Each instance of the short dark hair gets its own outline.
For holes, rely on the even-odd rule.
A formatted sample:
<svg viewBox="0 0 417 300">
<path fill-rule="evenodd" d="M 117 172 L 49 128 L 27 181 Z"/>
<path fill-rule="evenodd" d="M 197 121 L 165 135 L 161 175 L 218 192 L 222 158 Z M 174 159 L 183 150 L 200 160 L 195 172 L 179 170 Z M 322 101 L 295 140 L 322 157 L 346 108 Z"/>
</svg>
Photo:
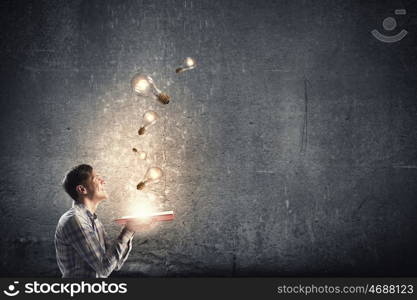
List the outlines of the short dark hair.
<svg viewBox="0 0 417 300">
<path fill-rule="evenodd" d="M 92 175 L 93 169 L 90 165 L 85 164 L 81 164 L 71 169 L 66 175 L 63 180 L 62 184 L 64 189 L 71 197 L 75 202 L 79 201 L 78 196 L 78 194 L 76 190 L 76 187 L 81 184 L 85 184 L 86 182 L 90 177 Z"/>
</svg>

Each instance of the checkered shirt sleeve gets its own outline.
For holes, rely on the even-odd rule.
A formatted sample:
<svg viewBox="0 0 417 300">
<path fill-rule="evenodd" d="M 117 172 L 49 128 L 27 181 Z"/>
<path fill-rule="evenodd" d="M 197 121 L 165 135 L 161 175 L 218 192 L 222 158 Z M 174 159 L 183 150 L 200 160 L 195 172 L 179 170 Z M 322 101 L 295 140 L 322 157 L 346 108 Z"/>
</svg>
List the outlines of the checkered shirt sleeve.
<svg viewBox="0 0 417 300">
<path fill-rule="evenodd" d="M 134 233 L 124 228 L 118 238 L 112 243 L 110 242 L 102 224 L 97 220 L 95 223 L 98 229 L 96 230 L 92 221 L 86 216 L 76 213 L 66 218 L 65 223 L 60 226 L 59 234 L 60 245 L 68 245 L 65 247 L 57 247 L 57 258 L 64 277 L 97 277 L 104 278 L 109 276 L 113 270 L 119 270 L 127 258 L 132 246 L 132 238 Z M 104 243 L 100 243 L 100 238 L 104 239 Z M 90 274 L 94 270 L 96 274 Z M 83 265 L 85 270 L 79 270 L 83 268 Z M 76 261 L 83 260 L 84 262 Z"/>
</svg>

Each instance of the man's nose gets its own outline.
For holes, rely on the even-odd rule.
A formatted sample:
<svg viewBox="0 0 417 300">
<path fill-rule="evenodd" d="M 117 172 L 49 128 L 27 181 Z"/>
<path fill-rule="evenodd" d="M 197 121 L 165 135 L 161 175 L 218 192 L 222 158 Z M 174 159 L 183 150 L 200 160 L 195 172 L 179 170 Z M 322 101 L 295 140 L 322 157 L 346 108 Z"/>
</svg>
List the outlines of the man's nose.
<svg viewBox="0 0 417 300">
<path fill-rule="evenodd" d="M 101 184 L 105 184 L 105 182 L 104 178 L 100 177 L 99 179 Z"/>
</svg>

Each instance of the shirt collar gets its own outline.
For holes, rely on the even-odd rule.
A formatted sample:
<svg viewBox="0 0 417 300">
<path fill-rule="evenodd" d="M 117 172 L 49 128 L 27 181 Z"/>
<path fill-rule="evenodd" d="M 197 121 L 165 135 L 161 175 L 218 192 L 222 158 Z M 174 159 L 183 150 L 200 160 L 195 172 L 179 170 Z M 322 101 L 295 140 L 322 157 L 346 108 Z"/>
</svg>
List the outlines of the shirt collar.
<svg viewBox="0 0 417 300">
<path fill-rule="evenodd" d="M 74 203 L 74 206 L 77 207 L 86 213 L 90 219 L 95 220 L 97 219 L 97 215 L 95 213 L 91 213 L 86 207 L 83 203 Z"/>
</svg>

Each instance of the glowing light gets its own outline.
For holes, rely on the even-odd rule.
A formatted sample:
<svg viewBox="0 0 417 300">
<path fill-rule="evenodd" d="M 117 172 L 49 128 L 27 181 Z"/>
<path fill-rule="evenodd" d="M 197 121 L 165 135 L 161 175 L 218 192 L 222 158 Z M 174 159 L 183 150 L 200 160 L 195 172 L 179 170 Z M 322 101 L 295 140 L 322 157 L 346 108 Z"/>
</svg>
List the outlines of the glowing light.
<svg viewBox="0 0 417 300">
<path fill-rule="evenodd" d="M 128 207 L 127 210 L 128 215 L 134 218 L 142 219 L 144 223 L 140 224 L 142 225 L 148 223 L 149 217 L 152 214 L 158 211 L 160 209 L 155 205 L 156 196 L 151 193 L 142 193 L 131 199 L 133 200 Z M 156 224 L 152 225 L 154 226 L 149 227 L 145 227 L 141 226 L 140 229 L 142 233 L 144 230 L 147 232 L 151 231 L 156 228 Z"/>
<path fill-rule="evenodd" d="M 158 118 L 159 120 L 159 115 L 155 112 L 151 111 L 147 111 L 143 116 L 143 126 L 138 130 L 138 134 L 141 135 L 143 135 L 144 134 L 146 129 L 155 123 Z"/>
<path fill-rule="evenodd" d="M 143 180 L 137 185 L 137 189 L 139 190 L 143 190 L 144 189 L 146 185 L 159 182 L 159 180 L 163 175 L 163 173 L 161 169 L 157 167 L 152 167 L 148 169 Z"/>
<path fill-rule="evenodd" d="M 134 92 L 135 92 L 139 95 L 147 97 L 153 94 L 160 102 L 164 104 L 168 104 L 170 100 L 170 96 L 167 94 L 158 89 L 152 78 L 150 76 L 142 74 L 137 74 L 132 78 L 131 83 L 131 85 Z"/>
<path fill-rule="evenodd" d="M 186 57 L 188 58 L 185 58 L 182 64 L 179 68 L 176 69 L 176 73 L 180 73 L 189 70 L 194 69 L 196 67 L 196 63 L 195 60 L 190 57 Z"/>
<path fill-rule="evenodd" d="M 132 211 L 134 214 L 132 215 L 139 217 L 145 217 L 150 214 L 154 212 L 155 212 L 156 208 L 155 207 L 152 203 L 151 201 L 139 201 L 141 202 L 137 203 Z"/>
</svg>

